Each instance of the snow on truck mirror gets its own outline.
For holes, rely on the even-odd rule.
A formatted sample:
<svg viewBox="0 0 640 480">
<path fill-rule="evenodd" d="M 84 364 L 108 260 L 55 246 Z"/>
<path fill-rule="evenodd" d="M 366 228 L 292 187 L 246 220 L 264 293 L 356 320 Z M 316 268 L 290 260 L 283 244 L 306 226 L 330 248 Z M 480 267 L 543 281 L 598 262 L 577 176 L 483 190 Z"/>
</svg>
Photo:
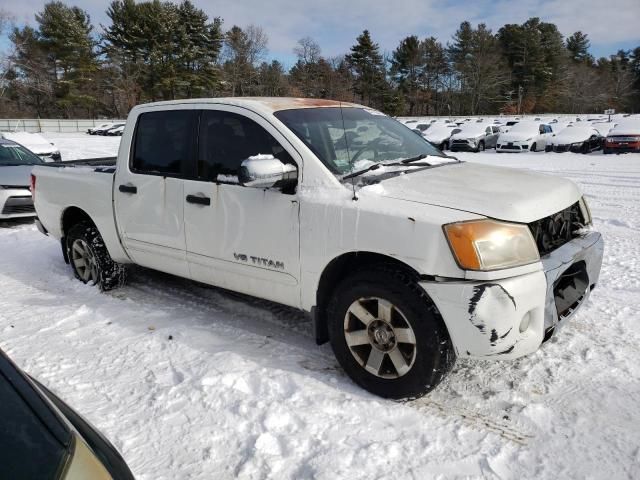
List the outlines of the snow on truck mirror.
<svg viewBox="0 0 640 480">
<path fill-rule="evenodd" d="M 263 188 L 284 187 L 296 182 L 297 178 L 297 170 L 295 165 L 283 163 L 272 155 L 257 155 L 248 158 L 241 163 L 239 174 L 239 183 L 246 187 Z"/>
</svg>

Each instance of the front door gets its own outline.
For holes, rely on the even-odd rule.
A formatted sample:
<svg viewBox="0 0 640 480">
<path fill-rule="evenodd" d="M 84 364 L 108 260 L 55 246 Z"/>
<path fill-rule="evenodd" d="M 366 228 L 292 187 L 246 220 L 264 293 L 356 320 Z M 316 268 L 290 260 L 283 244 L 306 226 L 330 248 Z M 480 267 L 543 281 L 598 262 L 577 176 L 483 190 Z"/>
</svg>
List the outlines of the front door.
<svg viewBox="0 0 640 480">
<path fill-rule="evenodd" d="M 299 281 L 300 275 L 299 248 L 299 204 L 295 189 L 289 191 L 244 187 L 238 184 L 238 172 L 242 161 L 254 155 L 272 155 L 283 162 L 301 166 L 301 157 L 268 122 L 247 110 L 229 106 L 217 106 L 215 110 L 202 110 L 200 120 L 197 161 L 197 180 L 185 180 L 185 228 L 187 257 L 192 279 L 297 307 L 300 303 Z"/>
<path fill-rule="evenodd" d="M 117 224 L 122 241 L 127 252 L 137 264 L 178 275 L 188 277 L 189 273 L 186 261 L 186 247 L 184 227 L 184 178 L 193 176 L 195 151 L 194 140 L 197 127 L 197 110 L 183 108 L 177 109 L 143 112 L 138 117 L 128 165 L 120 165 L 117 171 L 114 186 L 114 199 Z"/>
</svg>

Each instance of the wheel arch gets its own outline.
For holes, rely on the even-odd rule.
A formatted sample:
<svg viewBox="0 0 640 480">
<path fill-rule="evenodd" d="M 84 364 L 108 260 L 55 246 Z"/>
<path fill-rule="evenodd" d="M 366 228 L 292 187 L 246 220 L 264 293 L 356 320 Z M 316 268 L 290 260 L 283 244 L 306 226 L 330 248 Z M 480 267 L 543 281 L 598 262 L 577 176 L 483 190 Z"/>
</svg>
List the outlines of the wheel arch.
<svg viewBox="0 0 640 480">
<path fill-rule="evenodd" d="M 425 277 L 408 264 L 391 256 L 373 252 L 363 251 L 354 251 L 341 254 L 330 261 L 323 270 L 320 276 L 316 293 L 316 305 L 312 309 L 312 315 L 315 339 L 318 345 L 328 342 L 329 336 L 327 318 L 327 306 L 335 286 L 352 271 L 379 264 L 385 264 L 393 266 L 418 279 Z"/>
<path fill-rule="evenodd" d="M 69 263 L 68 253 L 65 244 L 67 234 L 70 228 L 79 223 L 84 221 L 88 222 L 97 228 L 95 223 L 89 214 L 79 207 L 71 206 L 64 210 L 61 216 L 60 223 L 62 235 L 60 239 L 64 259 L 67 264 Z"/>
</svg>

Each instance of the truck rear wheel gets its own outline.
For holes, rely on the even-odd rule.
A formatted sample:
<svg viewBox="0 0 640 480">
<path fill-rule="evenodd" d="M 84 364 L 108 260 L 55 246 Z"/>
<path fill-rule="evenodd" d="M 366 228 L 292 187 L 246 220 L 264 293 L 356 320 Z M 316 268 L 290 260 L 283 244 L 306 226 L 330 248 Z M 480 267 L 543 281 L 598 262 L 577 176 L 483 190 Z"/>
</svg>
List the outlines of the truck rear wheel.
<svg viewBox="0 0 640 480">
<path fill-rule="evenodd" d="M 400 269 L 382 266 L 360 271 L 349 277 L 339 284 L 328 307 L 328 318 L 331 345 L 338 361 L 353 381 L 368 391 L 381 397 L 398 399 L 421 397 L 437 386 L 453 367 L 456 357 L 448 332 L 436 308 L 416 281 Z"/>
<path fill-rule="evenodd" d="M 125 269 L 124 265 L 114 262 L 111 258 L 100 234 L 95 226 L 88 222 L 80 222 L 69 229 L 66 239 L 67 256 L 72 267 L 75 277 L 86 284 L 96 285 L 103 291 L 107 291 L 123 285 L 125 280 Z"/>
</svg>

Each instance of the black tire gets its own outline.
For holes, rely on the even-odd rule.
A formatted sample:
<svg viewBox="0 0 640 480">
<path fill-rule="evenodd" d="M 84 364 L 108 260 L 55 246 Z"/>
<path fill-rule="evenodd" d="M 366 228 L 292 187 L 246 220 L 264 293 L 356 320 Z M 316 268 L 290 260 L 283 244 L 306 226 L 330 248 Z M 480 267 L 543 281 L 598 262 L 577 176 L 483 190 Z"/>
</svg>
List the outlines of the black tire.
<svg viewBox="0 0 640 480">
<path fill-rule="evenodd" d="M 84 283 L 98 286 L 103 291 L 107 291 L 121 286 L 125 283 L 126 273 L 125 265 L 114 262 L 111 258 L 102 238 L 96 227 L 92 223 L 86 222 L 80 222 L 70 228 L 65 240 L 67 256 L 76 278 Z M 88 278 L 80 271 L 81 267 L 77 267 L 74 261 L 74 254 L 73 250 L 76 240 L 81 245 L 83 241 L 93 258 L 94 262 L 95 270 L 92 278 Z"/>
<path fill-rule="evenodd" d="M 456 357 L 452 343 L 445 325 L 436 307 L 424 291 L 412 276 L 393 266 L 381 265 L 358 271 L 341 282 L 335 290 L 327 309 L 330 340 L 336 358 L 345 371 L 354 382 L 371 393 L 386 398 L 400 399 L 421 397 L 436 387 L 450 371 L 455 363 Z M 414 360 L 407 372 L 395 378 L 383 378 L 368 371 L 355 357 L 347 343 L 345 336 L 345 319 L 349 309 L 356 301 L 373 297 L 385 300 L 394 305 L 404 321 L 410 325 L 415 337 Z M 364 351 L 363 356 L 367 356 L 366 349 L 371 353 L 375 347 L 370 344 L 363 344 Z M 390 357 L 384 357 L 379 373 L 383 371 L 384 361 L 392 369 Z"/>
<path fill-rule="evenodd" d="M 534 151 L 536 151 L 537 143 L 534 142 L 531 146 L 530 151 L 536 152 Z"/>
<path fill-rule="evenodd" d="M 480 143 L 478 145 L 478 152 L 482 152 L 485 151 L 485 145 L 484 141 L 480 141 Z"/>
<path fill-rule="evenodd" d="M 443 141 L 445 142 L 442 142 L 441 147 L 441 151 L 445 151 L 446 150 L 449 148 L 448 142 L 447 141 Z"/>
</svg>

